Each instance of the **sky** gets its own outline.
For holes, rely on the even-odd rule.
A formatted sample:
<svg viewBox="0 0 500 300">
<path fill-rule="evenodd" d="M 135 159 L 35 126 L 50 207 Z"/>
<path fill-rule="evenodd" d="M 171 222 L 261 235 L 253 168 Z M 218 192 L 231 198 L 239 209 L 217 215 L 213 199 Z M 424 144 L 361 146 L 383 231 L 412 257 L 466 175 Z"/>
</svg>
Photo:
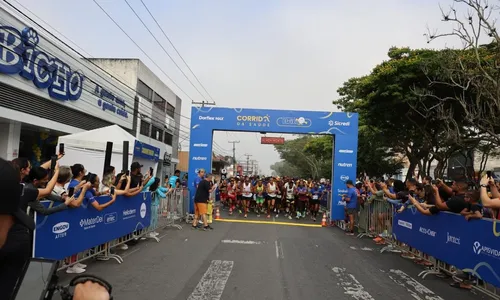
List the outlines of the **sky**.
<svg viewBox="0 0 500 300">
<path fill-rule="evenodd" d="M 219 106 L 224 107 L 335 111 L 332 101 L 338 97 L 337 90 L 347 79 L 368 74 L 372 68 L 387 58 L 387 50 L 393 46 L 419 48 L 427 47 L 438 48 L 457 45 L 458 41 L 454 38 L 438 40 L 428 44 L 424 35 L 428 28 L 442 32 L 450 31 L 450 25 L 442 22 L 439 6 L 449 7 L 451 0 L 381 0 L 377 1 L 355 0 L 346 1 L 332 0 L 208 0 L 143 0 L 185 60 Z M 180 88 L 176 87 L 118 28 L 93 1 L 38 0 L 7 0 L 21 9 L 20 3 L 32 12 L 35 20 L 42 20 L 52 26 L 93 57 L 139 58 L 183 100 L 181 130 L 182 150 L 188 150 L 191 100 L 200 101 L 205 100 L 181 73 L 143 26 L 123 0 L 96 0 L 173 80 Z M 236 147 L 236 158 L 250 153 L 265 174 L 270 174 L 270 165 L 279 160 L 279 156 L 272 146 L 260 145 L 260 134 L 215 133 L 214 138 L 214 151 L 219 154 L 232 155 L 230 140 L 240 140 Z M 145 9 L 140 0 L 127 0 L 187 75 L 188 71 Z M 197 84 L 195 79 L 191 77 L 192 83 Z"/>
</svg>

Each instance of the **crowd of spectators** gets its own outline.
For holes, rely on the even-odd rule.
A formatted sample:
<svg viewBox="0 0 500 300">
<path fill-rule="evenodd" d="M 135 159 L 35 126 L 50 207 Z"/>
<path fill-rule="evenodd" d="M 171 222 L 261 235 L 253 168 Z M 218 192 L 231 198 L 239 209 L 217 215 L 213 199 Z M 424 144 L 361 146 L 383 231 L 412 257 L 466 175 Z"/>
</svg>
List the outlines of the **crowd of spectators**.
<svg viewBox="0 0 500 300">
<path fill-rule="evenodd" d="M 30 259 L 32 254 L 33 232 L 35 228 L 34 217 L 35 212 L 40 215 L 48 215 L 75 208 L 94 209 L 101 211 L 115 202 L 117 196 L 122 195 L 128 197 L 134 196 L 145 190 L 157 189 L 160 184 L 159 178 L 154 178 L 151 169 L 143 174 L 142 169 L 143 165 L 138 162 L 133 162 L 129 170 L 116 174 L 116 169 L 112 166 L 107 166 L 101 176 L 87 171 L 83 164 L 77 163 L 70 166 L 60 166 L 58 161 L 65 155 L 62 153 L 57 156 L 57 162 L 49 161 L 37 166 L 32 166 L 30 160 L 26 158 L 17 158 L 10 162 L 0 159 L 0 189 L 5 197 L 0 208 L 0 262 L 2 266 L 1 279 L 7 291 L 15 285 L 17 272 L 21 271 L 24 264 Z M 76 263 L 76 254 L 66 259 L 66 273 L 85 273 L 86 264 Z M 176 171 L 163 188 L 180 187 L 179 176 L 180 172 Z M 119 248 L 126 249 L 128 245 L 122 244 Z M 4 274 L 10 274 L 7 279 L 3 280 Z M 43 200 L 48 200 L 49 205 L 43 204 Z"/>
</svg>

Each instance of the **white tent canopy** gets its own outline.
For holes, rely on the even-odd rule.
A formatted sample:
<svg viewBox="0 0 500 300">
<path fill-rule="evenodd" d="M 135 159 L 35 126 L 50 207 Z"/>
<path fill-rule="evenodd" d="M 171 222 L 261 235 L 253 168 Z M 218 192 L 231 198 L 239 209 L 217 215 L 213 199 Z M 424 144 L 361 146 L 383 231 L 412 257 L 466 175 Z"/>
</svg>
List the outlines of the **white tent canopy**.
<svg viewBox="0 0 500 300">
<path fill-rule="evenodd" d="M 156 168 L 157 162 L 134 156 L 134 150 L 136 138 L 117 125 L 110 126 L 97 129 L 59 137 L 58 144 L 64 143 L 65 149 L 65 156 L 59 161 L 60 165 L 66 165 L 70 166 L 76 163 L 82 163 L 88 171 L 99 175 L 103 173 L 105 154 L 107 142 L 113 142 L 113 147 L 111 161 L 111 165 L 115 167 L 116 173 L 121 173 L 123 156 L 123 141 L 129 141 L 128 169 L 133 161 L 137 161 L 144 166 L 142 172 L 146 172 L 151 167 Z"/>
<path fill-rule="evenodd" d="M 123 141 L 129 141 L 129 153 L 133 153 L 135 140 L 135 137 L 117 125 L 113 125 L 105 127 L 97 129 L 59 137 L 58 143 L 64 143 L 66 147 L 80 148 L 89 150 L 106 151 L 106 142 L 113 142 L 113 152 L 122 152 L 123 148 Z"/>
</svg>

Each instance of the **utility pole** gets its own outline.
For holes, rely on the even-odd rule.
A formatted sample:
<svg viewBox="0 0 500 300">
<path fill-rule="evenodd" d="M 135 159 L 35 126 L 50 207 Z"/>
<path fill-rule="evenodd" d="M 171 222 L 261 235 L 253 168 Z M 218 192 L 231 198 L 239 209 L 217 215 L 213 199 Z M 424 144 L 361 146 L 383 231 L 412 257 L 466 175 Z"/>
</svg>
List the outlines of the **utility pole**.
<svg viewBox="0 0 500 300">
<path fill-rule="evenodd" d="M 235 151 L 236 147 L 235 149 L 235 144 L 240 143 L 240 141 L 228 141 L 228 143 L 232 143 L 233 145 L 233 150 L 232 148 L 233 152 L 233 176 L 237 175 L 236 174 L 236 158 Z"/>
<path fill-rule="evenodd" d="M 253 155 L 247 154 L 244 155 L 247 157 L 246 168 L 246 175 L 249 176 L 249 168 L 250 164 L 249 163 L 249 158 Z"/>
</svg>

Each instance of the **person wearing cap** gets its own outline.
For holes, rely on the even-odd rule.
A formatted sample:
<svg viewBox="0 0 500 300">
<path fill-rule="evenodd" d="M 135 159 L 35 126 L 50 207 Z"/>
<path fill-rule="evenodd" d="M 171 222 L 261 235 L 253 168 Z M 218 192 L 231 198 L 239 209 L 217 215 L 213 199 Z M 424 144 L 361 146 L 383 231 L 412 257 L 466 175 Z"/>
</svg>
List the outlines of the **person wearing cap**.
<svg viewBox="0 0 500 300">
<path fill-rule="evenodd" d="M 0 190 L 2 190 L 2 199 L 0 203 L 0 295 L 9 299 L 12 294 L 18 278 L 22 275 L 23 267 L 31 256 L 31 232 L 35 229 L 35 224 L 33 219 L 20 209 L 21 199 L 23 187 L 20 183 L 20 170 L 16 169 L 10 162 L 0 158 Z"/>
<path fill-rule="evenodd" d="M 357 212 L 356 207 L 357 209 L 357 199 L 358 197 L 357 192 L 352 180 L 348 180 L 347 179 L 346 184 L 348 191 L 346 195 L 344 195 L 343 199 L 346 203 L 347 214 L 349 219 L 349 227 L 346 234 L 349 235 L 354 235 L 354 217 Z"/>
</svg>

